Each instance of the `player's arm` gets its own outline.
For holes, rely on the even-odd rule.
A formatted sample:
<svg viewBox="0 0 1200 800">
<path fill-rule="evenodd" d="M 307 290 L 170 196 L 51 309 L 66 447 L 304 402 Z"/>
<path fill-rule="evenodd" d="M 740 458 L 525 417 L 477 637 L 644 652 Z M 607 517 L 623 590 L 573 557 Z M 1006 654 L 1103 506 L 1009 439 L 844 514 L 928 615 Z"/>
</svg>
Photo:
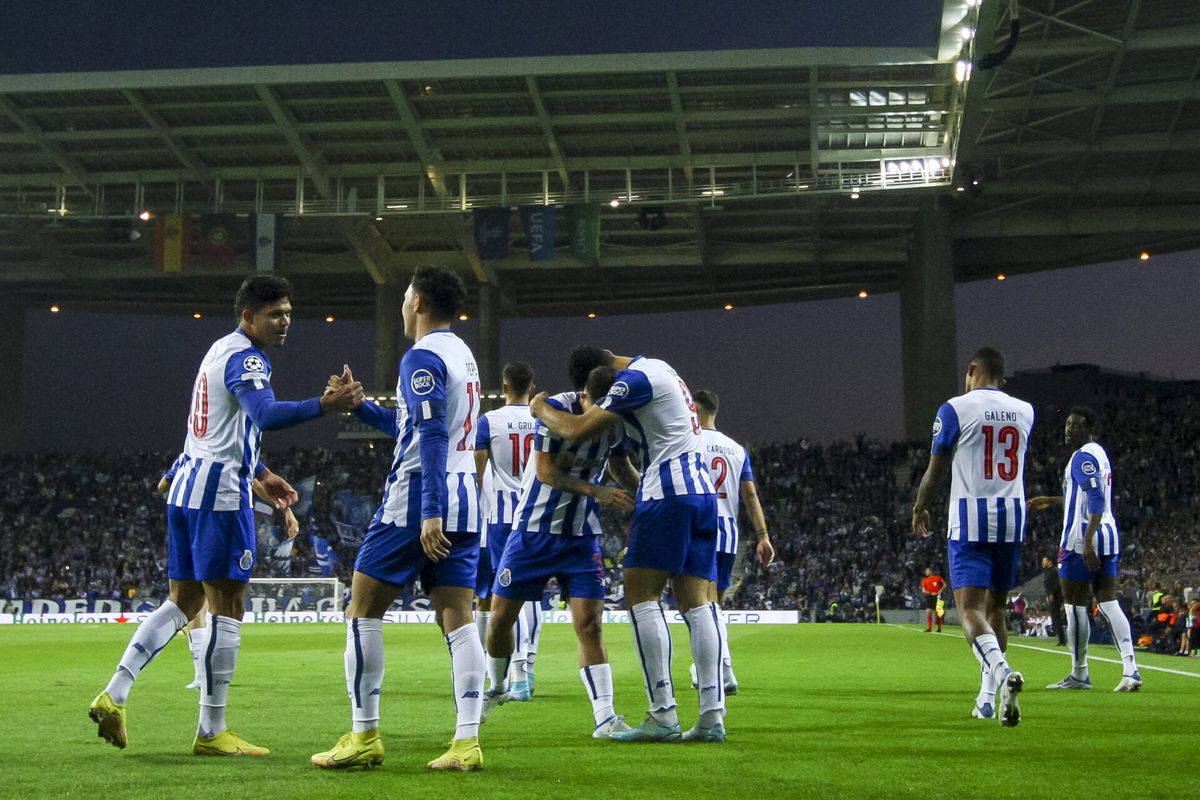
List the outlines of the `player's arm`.
<svg viewBox="0 0 1200 800">
<path fill-rule="evenodd" d="M 264 463 L 260 461 L 256 467 L 256 471 L 252 486 L 255 494 L 275 507 L 281 509 L 285 509 L 299 501 L 299 496 L 295 489 L 284 479 L 270 471 Z"/>
<path fill-rule="evenodd" d="M 491 436 L 490 431 L 490 422 L 486 414 L 481 414 L 477 421 L 477 430 L 474 455 L 476 470 L 475 478 L 478 489 L 482 489 L 485 473 L 490 457 Z"/>
<path fill-rule="evenodd" d="M 175 476 L 186 457 L 182 452 L 177 457 L 166 472 L 162 476 L 156 487 L 158 494 L 162 496 L 166 495 Z"/>
<path fill-rule="evenodd" d="M 640 480 L 640 474 L 633 464 L 628 452 L 621 452 L 610 455 L 607 464 L 608 475 L 620 485 L 629 495 L 636 495 Z"/>
<path fill-rule="evenodd" d="M 604 410 L 597 405 L 590 406 L 585 413 L 577 415 L 555 407 L 547 401 L 547 392 L 542 392 L 534 397 L 530 405 L 530 411 L 536 417 L 555 435 L 569 442 L 576 443 L 593 438 L 621 421 L 620 416 Z"/>
<path fill-rule="evenodd" d="M 930 534 L 930 517 L 929 508 L 936 490 L 940 487 L 951 464 L 960 431 L 959 421 L 954 407 L 948 402 L 943 404 L 939 410 L 933 426 L 933 436 L 930 461 L 919 485 L 912 513 L 912 530 L 922 539 Z"/>
<path fill-rule="evenodd" d="M 1039 511 L 1055 507 L 1061 507 L 1064 499 L 1060 496 L 1038 496 L 1028 499 L 1026 504 L 1028 509 L 1032 511 Z"/>
<path fill-rule="evenodd" d="M 250 349 L 230 356 L 225 369 L 225 386 L 237 399 L 242 409 L 259 429 L 265 431 L 286 428 L 317 418 L 327 411 L 349 411 L 362 402 L 362 388 L 360 383 L 354 382 L 344 385 L 333 391 L 328 390 L 321 396 L 302 401 L 281 401 L 276 399 L 264 368 L 263 358 Z"/>
<path fill-rule="evenodd" d="M 556 453 L 538 449 L 535 455 L 535 463 L 538 481 L 561 491 L 593 498 L 604 508 L 627 513 L 632 511 L 634 507 L 633 499 L 624 490 L 614 487 L 594 484 L 590 482 L 570 475 L 568 469 L 574 458 L 573 454 L 560 451 Z"/>
<path fill-rule="evenodd" d="M 1100 562 L 1096 548 L 1096 535 L 1101 523 L 1105 506 L 1104 491 L 1100 481 L 1099 464 L 1093 456 L 1085 452 L 1080 451 L 1073 456 L 1071 464 L 1071 474 L 1074 481 L 1085 491 L 1087 498 L 1088 522 L 1083 535 L 1083 558 L 1088 568 L 1094 571 L 1100 569 Z"/>
<path fill-rule="evenodd" d="M 775 553 L 773 545 L 770 540 L 764 513 L 758 495 L 749 452 L 743 448 L 744 454 L 741 473 L 739 477 L 739 491 L 743 507 L 756 537 L 755 553 L 760 566 L 767 567 L 774 559 Z"/>
<path fill-rule="evenodd" d="M 446 398 L 447 369 L 441 358 L 429 350 L 410 349 L 401 360 L 399 385 L 406 405 L 412 415 L 419 437 L 419 459 L 422 477 L 421 486 L 421 542 L 423 550 L 431 560 L 437 562 L 449 554 L 451 543 L 445 535 L 443 528 L 448 506 L 446 480 L 449 446 L 449 427 Z"/>
</svg>

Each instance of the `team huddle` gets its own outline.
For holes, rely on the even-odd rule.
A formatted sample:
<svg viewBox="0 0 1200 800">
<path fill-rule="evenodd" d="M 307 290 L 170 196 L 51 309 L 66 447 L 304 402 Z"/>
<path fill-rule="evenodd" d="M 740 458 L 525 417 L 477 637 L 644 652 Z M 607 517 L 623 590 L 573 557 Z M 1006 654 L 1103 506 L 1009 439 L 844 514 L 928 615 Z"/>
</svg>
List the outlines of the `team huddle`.
<svg viewBox="0 0 1200 800">
<path fill-rule="evenodd" d="M 404 586 L 419 581 L 430 598 L 451 658 L 456 725 L 450 749 L 427 764 L 430 769 L 472 771 L 483 766 L 479 727 L 504 704 L 532 698 L 541 597 L 552 578 L 569 604 L 578 644 L 579 676 L 595 717 L 592 737 L 620 742 L 725 742 L 726 696 L 739 691 L 720 607 L 739 547 L 741 509 L 752 526 L 755 557 L 765 568 L 775 557 L 746 449 L 714 428 L 720 401 L 711 391 L 693 393 L 667 362 L 593 347 L 576 347 L 566 365 L 571 389 L 557 394 L 535 393 L 533 370 L 519 361 L 503 369 L 504 407 L 480 415 L 481 377 L 471 350 L 450 328 L 467 296 L 461 278 L 443 267 L 418 267 L 402 301 L 403 332 L 413 343 L 401 361 L 394 410 L 368 401 L 349 368 L 330 378 L 321 395 L 298 403 L 275 399 L 266 348 L 284 344 L 291 319 L 291 287 L 285 279 L 267 275 L 246 279 L 235 301 L 239 327 L 212 345 L 195 380 L 185 449 L 166 478 L 170 597 L 138 626 L 109 683 L 88 708 L 100 736 L 120 749 L 126 746 L 126 701 L 139 674 L 181 629 L 207 612 L 206 626 L 191 633 L 201 708 L 192 752 L 199 755 L 267 755 L 227 727 L 225 711 L 239 648 L 246 589 L 256 558 L 251 492 L 287 507 L 297 492 L 260 459 L 262 432 L 303 423 L 329 412 L 351 412 L 397 442 L 381 500 L 357 558 L 347 607 L 344 664 L 352 728 L 331 747 L 310 757 L 320 768 L 374 767 L 384 760 L 380 707 L 385 666 L 382 620 Z M 941 406 L 934 427 L 933 453 L 913 509 L 913 529 L 928 536 L 930 497 L 948 466 L 953 472 L 949 521 L 951 582 L 965 633 L 981 666 L 982 684 L 972 715 L 1016 726 L 1023 678 L 1007 664 L 1003 617 L 1006 592 L 1014 585 L 1026 514 L 1058 499 L 1024 497 L 1023 468 L 1034 409 L 1000 391 L 1004 370 L 1000 354 L 985 348 L 971 361 L 965 394 Z M 1067 439 L 1081 449 L 1069 467 L 1061 561 L 1075 668 L 1053 688 L 1088 688 L 1086 595 L 1092 587 L 1116 635 L 1126 668 L 1119 692 L 1140 688 L 1128 623 L 1114 599 L 1119 542 L 1111 511 L 1111 470 L 1101 447 L 1091 439 L 1096 420 L 1083 409 L 1068 420 Z M 605 589 L 600 509 L 630 516 L 622 586 L 650 709 L 642 723 L 631 727 L 614 708 L 613 676 L 602 635 Z M 662 598 L 668 587 L 688 629 L 699 715 L 690 729 L 681 726 L 671 669 L 672 639 Z"/>
<path fill-rule="evenodd" d="M 346 614 L 345 674 L 353 727 L 331 748 L 311 757 L 322 768 L 376 766 L 385 756 L 379 729 L 384 662 L 383 618 L 403 587 L 419 579 L 431 602 L 449 649 L 457 720 L 450 750 L 427 764 L 432 769 L 473 771 L 483 765 L 478 733 L 486 715 L 508 701 L 528 699 L 534 687 L 526 634 L 524 667 L 510 686 L 516 623 L 553 577 L 569 601 L 579 645 L 580 677 L 594 713 L 593 737 L 623 742 L 724 742 L 725 693 L 738 691 L 718 600 L 729 584 L 738 544 L 739 505 L 744 499 L 755 530 L 755 556 L 766 566 L 774 556 L 745 449 L 712 429 L 719 401 L 710 391 L 695 401 L 685 383 L 665 361 L 619 356 L 601 348 L 577 347 L 567 365 L 573 391 L 531 397 L 533 371 L 519 362 L 505 367 L 506 408 L 480 416 L 481 384 L 475 357 L 449 326 L 467 297 L 461 279 L 450 270 L 424 266 L 415 272 L 402 306 L 405 336 L 415 343 L 401 359 L 395 410 L 367 401 L 348 367 L 330 379 L 322 395 L 299 403 L 275 400 L 266 348 L 284 344 L 291 317 L 290 284 L 271 275 L 247 278 L 235 302 L 240 327 L 211 346 L 195 382 L 187 441 L 167 486 L 170 598 L 140 624 L 108 685 L 88 708 L 100 737 L 120 748 L 127 746 L 125 702 L 141 670 L 208 603 L 208 624 L 197 645 L 200 716 L 192 752 L 201 755 L 266 755 L 225 725 L 226 700 L 237 657 L 246 586 L 255 565 L 251 486 L 285 507 L 297 493 L 259 458 L 262 431 L 303 423 L 326 412 L 349 411 L 397 440 L 382 500 L 358 554 Z M 632 728 L 613 708 L 612 675 L 601 633 L 605 584 L 599 544 L 600 507 L 631 514 L 623 587 L 650 706 L 646 720 Z M 661 598 L 669 586 L 689 631 L 700 710 L 695 726 L 682 730 L 671 675 L 671 636 Z M 481 501 L 480 486 L 486 478 L 492 485 Z"/>
</svg>

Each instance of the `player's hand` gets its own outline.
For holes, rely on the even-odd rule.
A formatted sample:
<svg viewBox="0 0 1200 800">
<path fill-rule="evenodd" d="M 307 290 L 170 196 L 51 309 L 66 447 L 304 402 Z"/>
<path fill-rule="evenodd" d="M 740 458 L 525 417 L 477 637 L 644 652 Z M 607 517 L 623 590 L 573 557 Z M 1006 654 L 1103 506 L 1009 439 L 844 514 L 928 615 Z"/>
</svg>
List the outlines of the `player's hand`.
<svg viewBox="0 0 1200 800">
<path fill-rule="evenodd" d="M 355 380 L 348 365 L 344 365 L 344 370 L 341 376 L 337 376 L 336 386 L 332 376 L 320 400 L 320 404 L 323 411 L 348 412 L 353 410 L 362 404 L 364 397 L 362 383 Z"/>
<path fill-rule="evenodd" d="M 1094 572 L 1098 572 L 1101 566 L 1101 562 L 1093 543 L 1089 541 L 1085 543 L 1083 555 L 1083 560 L 1090 571 Z"/>
<path fill-rule="evenodd" d="M 594 496 L 598 504 L 606 509 L 623 513 L 629 513 L 633 511 L 635 505 L 632 497 L 622 489 L 609 486 L 599 486 Z"/>
<path fill-rule="evenodd" d="M 540 415 L 544 410 L 546 406 L 546 400 L 548 393 L 543 391 L 534 396 L 530 403 L 529 409 L 532 416 L 540 418 Z"/>
<path fill-rule="evenodd" d="M 299 523 L 291 508 L 284 509 L 285 530 L 289 539 L 296 537 L 299 532 Z"/>
<path fill-rule="evenodd" d="M 297 491 L 284 479 L 268 470 L 257 480 L 278 509 L 284 509 L 298 502 L 299 498 Z"/>
<path fill-rule="evenodd" d="M 755 549 L 756 558 L 761 568 L 766 568 L 774 561 L 775 555 L 775 550 L 768 536 L 765 535 L 758 539 Z"/>
<path fill-rule="evenodd" d="M 449 555 L 451 543 L 444 535 L 441 517 L 422 520 L 420 540 L 423 549 L 427 557 L 435 563 Z"/>
<path fill-rule="evenodd" d="M 1055 498 L 1044 496 L 1039 496 L 1028 499 L 1026 506 L 1032 511 L 1041 511 L 1050 507 Z"/>
<path fill-rule="evenodd" d="M 170 482 L 165 476 L 161 478 L 156 487 L 157 493 L 161 496 L 166 496 L 170 486 Z"/>
<path fill-rule="evenodd" d="M 925 538 L 929 536 L 930 532 L 930 512 L 926 509 L 921 509 L 914 507 L 912 518 L 912 530 L 919 538 Z"/>
</svg>

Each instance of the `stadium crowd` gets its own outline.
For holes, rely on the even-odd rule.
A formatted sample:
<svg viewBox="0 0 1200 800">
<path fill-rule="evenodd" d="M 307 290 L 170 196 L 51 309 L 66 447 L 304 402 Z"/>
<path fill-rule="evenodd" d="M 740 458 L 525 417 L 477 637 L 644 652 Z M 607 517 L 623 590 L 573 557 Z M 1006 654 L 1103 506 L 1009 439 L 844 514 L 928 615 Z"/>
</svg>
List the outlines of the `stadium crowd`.
<svg viewBox="0 0 1200 800">
<path fill-rule="evenodd" d="M 925 443 L 885 444 L 858 439 L 824 446 L 803 440 L 751 448 L 756 479 L 777 552 L 777 561 L 765 570 L 743 557 L 739 583 L 726 607 L 796 609 L 810 621 L 874 621 L 877 589 L 881 608 L 917 608 L 921 604 L 919 581 L 926 565 L 942 571 L 946 562 L 944 538 L 916 539 L 910 529 L 912 495 L 928 457 Z M 0 596 L 12 600 L 72 597 L 118 599 L 135 608 L 141 598 L 161 598 L 166 593 L 164 511 L 154 487 L 174 452 L 111 452 L 100 454 L 35 453 L 0 456 Z M 1146 591 L 1161 584 L 1176 606 L 1177 617 L 1190 621 L 1187 575 L 1200 567 L 1200 447 L 1200 401 L 1191 396 L 1142 395 L 1096 404 L 1105 425 L 1100 437 L 1114 463 L 1114 503 L 1122 534 L 1121 588 L 1137 613 L 1150 614 Z M 260 558 L 260 575 L 334 574 L 348 580 L 362 526 L 338 525 L 342 496 L 376 500 L 388 466 L 389 448 L 384 444 L 333 451 L 310 447 L 265 454 L 274 471 L 295 482 L 312 475 L 311 502 L 302 516 L 302 533 L 285 559 Z M 1069 455 L 1061 437 L 1066 409 L 1041 408 L 1027 463 L 1027 493 L 1056 495 L 1061 491 L 1062 469 Z M 1056 555 L 1060 522 L 1056 514 L 1032 516 L 1020 574 L 1022 582 L 1040 575 L 1040 557 Z M 622 543 L 623 522 L 612 519 L 602 545 L 611 565 Z M 318 558 L 318 541 L 335 555 Z"/>
</svg>

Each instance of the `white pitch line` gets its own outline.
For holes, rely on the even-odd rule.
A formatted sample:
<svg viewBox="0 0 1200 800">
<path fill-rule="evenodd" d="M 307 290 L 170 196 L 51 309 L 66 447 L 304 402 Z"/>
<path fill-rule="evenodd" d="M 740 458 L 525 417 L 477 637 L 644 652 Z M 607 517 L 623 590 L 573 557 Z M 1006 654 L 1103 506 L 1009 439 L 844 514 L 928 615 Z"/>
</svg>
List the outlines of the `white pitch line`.
<svg viewBox="0 0 1200 800">
<path fill-rule="evenodd" d="M 1138 670 L 1148 670 L 1196 678 L 1200 678 L 1200 673 L 1185 671 L 1139 663 Z M 1069 650 L 1065 651 L 1015 643 L 1010 639 L 1009 646 L 1040 652 L 1071 657 Z M 1122 660 L 1096 656 L 1089 653 L 1087 660 L 1122 665 Z M 892 627 L 915 632 L 921 632 L 919 628 L 917 629 L 894 623 L 884 623 Z M 939 636 L 951 636 L 958 639 L 962 637 L 942 632 L 935 632 Z"/>
</svg>

